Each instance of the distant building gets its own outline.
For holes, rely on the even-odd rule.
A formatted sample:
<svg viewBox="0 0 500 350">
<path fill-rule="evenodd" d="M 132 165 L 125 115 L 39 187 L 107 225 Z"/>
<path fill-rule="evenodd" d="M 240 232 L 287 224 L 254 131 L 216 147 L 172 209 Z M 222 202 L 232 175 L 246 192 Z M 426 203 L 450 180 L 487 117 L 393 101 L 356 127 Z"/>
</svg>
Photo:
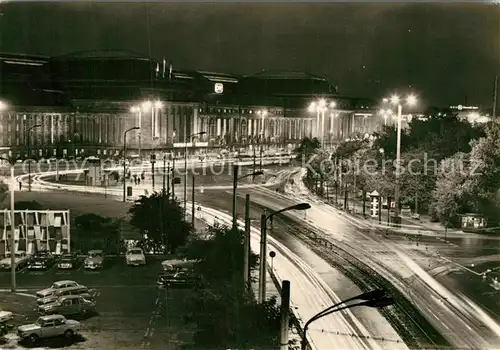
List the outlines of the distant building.
<svg viewBox="0 0 500 350">
<path fill-rule="evenodd" d="M 249 76 L 240 76 L 224 73 L 177 69 L 164 60 L 156 60 L 130 51 L 90 51 L 54 57 L 0 54 L 0 148 L 26 156 L 27 144 L 31 145 L 32 155 L 43 157 L 71 155 L 102 156 L 119 155 L 122 148 L 124 131 L 134 126 L 141 126 L 140 132 L 128 133 L 127 148 L 132 154 L 183 150 L 185 143 L 198 150 L 227 148 L 240 149 L 255 146 L 287 148 L 305 137 L 323 137 L 324 143 L 332 143 L 360 134 L 372 133 L 383 125 L 383 119 L 377 114 L 374 100 L 339 95 L 326 79 L 309 73 L 265 71 Z M 321 99 L 335 102 L 335 107 L 326 106 L 324 111 L 309 109 L 310 104 Z M 189 136 L 202 131 L 206 133 L 191 143 Z"/>
</svg>

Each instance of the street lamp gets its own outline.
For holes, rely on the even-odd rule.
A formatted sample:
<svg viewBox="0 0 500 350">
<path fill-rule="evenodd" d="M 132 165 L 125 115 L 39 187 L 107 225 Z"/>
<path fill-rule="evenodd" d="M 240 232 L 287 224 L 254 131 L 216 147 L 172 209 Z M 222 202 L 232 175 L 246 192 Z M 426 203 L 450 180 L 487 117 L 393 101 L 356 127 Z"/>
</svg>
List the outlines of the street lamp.
<svg viewBox="0 0 500 350">
<path fill-rule="evenodd" d="M 324 147 L 324 139 L 325 117 L 325 112 L 330 108 L 334 109 L 336 107 L 336 103 L 333 101 L 328 102 L 324 99 L 319 99 L 319 100 L 310 104 L 307 110 L 312 113 L 316 112 L 316 126 L 317 134 L 320 139 L 322 147 Z M 320 118 L 321 115 L 321 120 Z"/>
<path fill-rule="evenodd" d="M 9 159 L 0 157 L 0 159 L 7 161 L 10 165 L 10 205 L 11 225 L 10 248 L 11 277 L 11 291 L 14 292 L 16 291 L 16 259 L 15 255 L 16 251 L 15 242 L 15 200 L 14 202 L 15 180 L 14 170 L 15 158 Z"/>
<path fill-rule="evenodd" d="M 186 215 L 187 199 L 187 150 L 188 152 L 187 144 L 187 140 L 184 145 L 184 171 L 185 169 L 184 176 L 184 215 Z M 190 141 L 199 136 L 206 134 L 206 133 L 207 132 L 203 131 L 201 132 L 195 133 L 189 136 L 188 139 Z"/>
<path fill-rule="evenodd" d="M 142 126 L 142 110 L 141 106 L 132 106 L 130 110 L 132 113 L 136 113 L 137 115 L 137 117 L 136 124 L 140 126 L 138 127 Z M 137 133 L 138 143 L 138 149 L 139 157 L 141 160 L 141 133 L 139 132 Z"/>
<path fill-rule="evenodd" d="M 266 110 L 258 110 L 257 113 L 260 117 L 261 115 L 262 125 L 261 130 L 260 134 L 261 134 L 260 154 L 260 170 L 262 170 L 263 154 L 263 144 L 265 141 L 265 118 L 268 114 L 268 111 Z"/>
<path fill-rule="evenodd" d="M 358 306 L 366 306 L 376 308 L 381 308 L 395 304 L 394 303 L 394 299 L 386 294 L 385 290 L 373 290 L 348 299 L 340 302 L 331 306 L 320 312 L 307 321 L 304 327 L 303 335 L 302 336 L 301 349 L 304 350 L 306 349 L 307 341 L 307 330 L 310 324 L 315 321 L 323 317 L 336 312 L 346 309 Z M 339 306 L 355 300 L 362 300 L 364 301 L 344 306 L 337 308 Z"/>
<path fill-rule="evenodd" d="M 0 111 L 6 110 L 8 106 L 7 103 L 4 102 L 0 100 Z"/>
<path fill-rule="evenodd" d="M 126 139 L 127 133 L 133 130 L 140 130 L 140 127 L 136 126 L 128 129 L 124 132 L 123 143 L 123 202 L 126 202 Z"/>
<path fill-rule="evenodd" d="M 260 257 L 259 288 L 259 303 L 265 302 L 266 286 L 266 270 L 267 256 L 266 252 L 267 240 L 267 221 L 275 215 L 279 214 L 286 211 L 295 210 L 306 210 L 312 207 L 308 203 L 302 203 L 293 205 L 274 212 L 269 215 L 263 214 L 261 216 L 261 224 L 260 253 Z"/>
<path fill-rule="evenodd" d="M 236 192 L 238 181 L 245 178 L 252 176 L 264 175 L 263 174 L 265 173 L 261 170 L 257 171 L 238 177 L 238 173 L 239 167 L 236 163 L 233 167 L 233 188 L 232 209 L 232 227 L 234 230 L 237 226 L 237 222 L 236 217 L 237 217 L 236 210 Z"/>
<path fill-rule="evenodd" d="M 379 112 L 379 113 L 384 119 L 384 125 L 387 125 L 387 121 L 388 117 L 392 115 L 392 113 L 393 113 L 391 109 L 381 109 Z"/>
<path fill-rule="evenodd" d="M 37 125 L 33 125 L 27 128 L 26 134 L 28 146 L 28 189 L 30 193 L 31 191 L 31 141 L 30 132 L 35 128 L 41 127 L 43 125 L 39 124 L 35 124 Z"/>
<path fill-rule="evenodd" d="M 400 185 L 399 181 L 400 173 L 400 162 L 401 140 L 402 116 L 402 105 L 405 104 L 410 107 L 415 105 L 417 102 L 417 98 L 411 93 L 403 102 L 398 95 L 393 95 L 388 99 L 384 99 L 384 101 L 388 101 L 392 104 L 397 106 L 397 131 L 396 166 L 396 178 L 395 201 L 395 216 L 399 224 L 400 210 L 399 200 L 400 192 Z"/>
</svg>

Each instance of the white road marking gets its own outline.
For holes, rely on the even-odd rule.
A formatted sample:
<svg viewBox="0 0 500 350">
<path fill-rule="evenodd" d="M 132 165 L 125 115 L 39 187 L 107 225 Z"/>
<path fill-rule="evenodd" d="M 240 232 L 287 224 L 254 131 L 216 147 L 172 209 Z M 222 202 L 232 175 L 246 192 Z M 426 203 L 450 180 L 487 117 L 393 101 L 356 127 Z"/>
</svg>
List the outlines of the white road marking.
<svg viewBox="0 0 500 350">
<path fill-rule="evenodd" d="M 17 295 L 31 297 L 31 298 L 35 298 L 35 299 L 37 298 L 36 295 L 26 293 L 20 292 L 16 292 L 15 294 Z"/>
</svg>

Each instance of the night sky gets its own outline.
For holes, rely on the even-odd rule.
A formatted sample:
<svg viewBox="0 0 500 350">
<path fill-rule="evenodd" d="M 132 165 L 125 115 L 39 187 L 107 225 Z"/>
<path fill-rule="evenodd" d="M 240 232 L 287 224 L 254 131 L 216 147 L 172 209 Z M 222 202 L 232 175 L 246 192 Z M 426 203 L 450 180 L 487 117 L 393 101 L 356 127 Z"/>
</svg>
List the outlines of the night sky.
<svg viewBox="0 0 500 350">
<path fill-rule="evenodd" d="M 124 49 L 171 60 L 175 68 L 198 69 L 244 74 L 252 74 L 262 70 L 290 70 L 307 71 L 327 77 L 345 95 L 378 98 L 396 89 L 415 92 L 428 103 L 438 105 L 468 103 L 491 108 L 494 78 L 500 68 L 500 5 L 482 4 L 327 4 L 249 4 L 97 3 L 89 1 L 80 3 L 22 4 L 4 3 L 0 5 L 0 51 L 49 55 L 63 54 L 81 50 L 102 49 Z M 148 18 L 150 33 L 148 41 Z"/>
</svg>

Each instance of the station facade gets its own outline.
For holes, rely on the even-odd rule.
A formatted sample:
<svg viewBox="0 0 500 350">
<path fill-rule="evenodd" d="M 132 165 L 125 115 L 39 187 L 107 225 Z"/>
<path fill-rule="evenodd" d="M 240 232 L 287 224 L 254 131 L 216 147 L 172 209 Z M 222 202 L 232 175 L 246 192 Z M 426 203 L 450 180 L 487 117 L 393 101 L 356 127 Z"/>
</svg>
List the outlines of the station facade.
<svg viewBox="0 0 500 350">
<path fill-rule="evenodd" d="M 119 156 L 123 148 L 125 130 L 135 127 L 141 128 L 127 133 L 127 149 L 129 154 L 182 151 L 186 145 L 192 150 L 245 150 L 253 147 L 290 148 L 304 137 L 319 137 L 326 144 L 376 131 L 384 124 L 377 112 L 374 100 L 342 96 L 323 78 L 303 72 L 263 72 L 250 76 L 239 76 L 222 73 L 175 69 L 164 60 L 156 60 L 130 52 L 105 51 L 101 52 L 83 52 L 57 57 L 45 57 L 7 54 L 0 54 L 0 148 L 23 158 L 30 149 L 32 156 L 42 157 L 61 156 Z M 315 102 L 321 108 L 310 109 Z M 190 136 L 201 132 L 205 133 L 195 138 Z"/>
</svg>

